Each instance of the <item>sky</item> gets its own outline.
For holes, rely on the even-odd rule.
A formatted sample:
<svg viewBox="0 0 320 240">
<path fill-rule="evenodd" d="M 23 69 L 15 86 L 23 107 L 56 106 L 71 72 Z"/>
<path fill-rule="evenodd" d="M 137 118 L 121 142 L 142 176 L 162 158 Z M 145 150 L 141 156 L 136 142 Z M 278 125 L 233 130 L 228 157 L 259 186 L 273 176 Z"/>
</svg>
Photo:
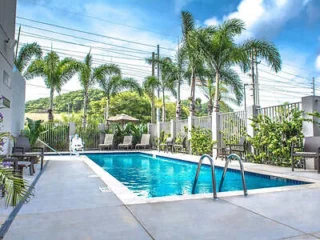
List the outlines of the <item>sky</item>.
<svg viewBox="0 0 320 240">
<path fill-rule="evenodd" d="M 80 0 L 18 0 L 17 15 L 17 25 L 21 24 L 20 44 L 37 41 L 45 51 L 56 50 L 62 58 L 69 55 L 81 61 L 90 49 L 97 65 L 104 63 L 116 63 L 121 67 L 124 76 L 135 78 L 140 82 L 151 73 L 151 67 L 143 60 L 157 50 L 156 45 L 160 44 L 160 55 L 174 57 L 176 53 L 178 42 L 181 38 L 181 11 L 188 11 L 193 14 L 197 26 L 201 27 L 220 24 L 226 19 L 235 18 L 242 19 L 246 25 L 246 29 L 236 40 L 239 44 L 248 39 L 261 39 L 272 41 L 280 51 L 283 63 L 281 72 L 273 73 L 263 60 L 259 65 L 259 81 L 260 105 L 264 107 L 280 104 L 284 102 L 299 102 L 302 96 L 312 95 L 312 78 L 315 77 L 316 94 L 320 94 L 320 1 L 314 0 L 168 0 Z M 45 87 L 42 79 L 36 78 L 27 82 L 26 100 L 49 96 L 49 92 Z M 72 80 L 63 86 L 62 93 L 74 90 L 82 89 L 76 75 Z M 236 68 L 243 83 L 251 83 L 250 76 Z M 185 84 L 182 88 L 182 98 L 187 99 L 189 95 L 189 87 Z M 252 88 L 247 86 L 247 102 L 249 106 L 252 101 Z M 199 88 L 195 95 L 205 101 L 204 95 Z M 238 111 L 242 106 L 232 106 Z M 73 31 L 69 29 L 77 29 L 83 32 Z M 64 29 L 53 25 L 69 28 Z M 39 22 L 52 24 L 47 25 Z M 89 32 L 94 34 L 83 33 Z"/>
</svg>

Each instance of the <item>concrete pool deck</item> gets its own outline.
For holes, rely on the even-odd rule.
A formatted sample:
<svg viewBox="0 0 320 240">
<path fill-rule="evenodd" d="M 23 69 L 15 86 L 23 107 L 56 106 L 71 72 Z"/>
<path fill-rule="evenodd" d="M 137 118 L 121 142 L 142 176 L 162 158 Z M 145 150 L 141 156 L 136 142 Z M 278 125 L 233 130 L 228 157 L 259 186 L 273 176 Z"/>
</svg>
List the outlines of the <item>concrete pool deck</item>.
<svg viewBox="0 0 320 240">
<path fill-rule="evenodd" d="M 286 191 L 251 194 L 247 197 L 240 196 L 226 197 L 219 197 L 218 201 L 211 198 L 176 201 L 125 205 L 113 192 L 100 190 L 101 187 L 106 187 L 105 183 L 89 168 L 82 158 L 53 156 L 47 157 L 48 163 L 43 173 L 35 186 L 34 196 L 29 203 L 24 204 L 12 224 L 4 239 L 110 239 L 320 239 L 320 226 L 319 222 L 320 210 L 319 204 L 320 194 L 320 186 L 316 183 L 310 188 L 293 189 Z M 246 163 L 244 168 L 255 168 L 259 171 L 275 172 L 282 175 L 289 175 L 318 182 L 320 177 L 314 170 L 298 170 L 292 173 L 290 169 Z M 179 157 L 175 153 L 173 157 Z"/>
</svg>

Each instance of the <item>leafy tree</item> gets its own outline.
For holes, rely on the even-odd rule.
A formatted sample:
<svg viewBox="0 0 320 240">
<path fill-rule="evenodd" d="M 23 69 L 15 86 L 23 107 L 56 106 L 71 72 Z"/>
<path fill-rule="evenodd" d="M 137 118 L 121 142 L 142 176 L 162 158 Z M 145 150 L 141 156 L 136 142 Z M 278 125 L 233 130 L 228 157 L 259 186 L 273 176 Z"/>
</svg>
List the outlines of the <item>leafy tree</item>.
<svg viewBox="0 0 320 240">
<path fill-rule="evenodd" d="M 120 76 L 114 76 L 112 77 L 106 77 L 102 79 L 97 79 L 100 86 L 104 92 L 106 97 L 107 102 L 106 107 L 106 119 L 108 119 L 109 115 L 109 110 L 110 100 L 111 96 L 115 96 L 118 93 L 124 90 L 130 90 L 137 91 L 137 93 L 141 96 L 143 93 L 142 89 L 139 84 L 135 79 L 131 78 L 123 78 Z"/>
<path fill-rule="evenodd" d="M 84 62 L 79 63 L 79 73 L 80 71 L 79 77 L 80 83 L 83 88 L 84 92 L 83 116 L 83 120 L 82 124 L 83 128 L 85 128 L 87 124 L 87 113 L 88 109 L 89 93 L 89 89 L 94 83 L 99 82 L 105 82 L 105 79 L 111 76 L 120 76 L 121 74 L 119 67 L 113 64 L 106 64 L 93 68 L 92 65 L 92 56 L 90 52 L 85 56 Z"/>
<path fill-rule="evenodd" d="M 41 59 L 42 55 L 42 50 L 40 46 L 35 41 L 34 43 L 28 44 L 23 45 L 15 59 L 14 63 L 17 68 L 22 75 L 25 75 L 25 72 L 24 72 L 26 68 L 30 63 L 33 58 L 37 59 Z"/>
<path fill-rule="evenodd" d="M 63 84 L 64 84 L 68 81 L 73 77 L 77 70 L 77 61 L 71 58 L 66 58 L 61 60 L 56 52 L 51 51 L 42 59 L 38 59 L 32 62 L 28 68 L 26 74 L 26 78 L 29 79 L 36 77 L 40 77 L 44 78 L 45 84 L 50 90 L 50 94 L 49 111 L 48 109 L 49 117 L 49 121 L 53 120 L 52 110 L 53 108 L 53 103 L 54 91 L 60 92 Z"/>
<path fill-rule="evenodd" d="M 198 31 L 196 35 L 202 50 L 201 51 L 212 73 L 215 77 L 215 89 L 219 89 L 220 81 L 224 81 L 229 86 L 240 85 L 240 82 L 238 74 L 231 68 L 238 64 L 244 71 L 248 70 L 251 64 L 253 70 L 253 63 L 250 59 L 254 54 L 266 60 L 273 70 L 277 71 L 281 69 L 281 61 L 279 52 L 272 44 L 265 41 L 257 40 L 249 40 L 241 45 L 235 43 L 234 38 L 238 35 L 240 35 L 245 28 L 244 21 L 237 19 L 230 19 L 215 28 L 210 29 L 210 31 Z M 214 106 L 215 111 L 219 111 L 219 91 L 215 91 Z M 233 90 L 241 90 L 241 87 L 237 88 Z M 240 96 L 240 91 L 235 94 Z"/>
<path fill-rule="evenodd" d="M 151 123 L 155 123 L 156 121 L 155 102 L 155 89 L 159 88 L 161 85 L 160 81 L 155 77 L 153 76 L 148 76 L 143 83 L 143 87 L 144 91 L 149 98 L 150 98 L 151 106 Z"/>
</svg>

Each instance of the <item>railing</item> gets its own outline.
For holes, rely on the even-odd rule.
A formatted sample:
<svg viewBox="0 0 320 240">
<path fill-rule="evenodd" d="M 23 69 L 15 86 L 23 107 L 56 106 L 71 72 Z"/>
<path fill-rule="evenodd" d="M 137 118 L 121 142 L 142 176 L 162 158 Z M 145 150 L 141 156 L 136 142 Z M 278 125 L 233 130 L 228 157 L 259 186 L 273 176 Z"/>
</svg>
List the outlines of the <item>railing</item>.
<svg viewBox="0 0 320 240">
<path fill-rule="evenodd" d="M 48 122 L 43 125 L 44 127 L 44 132 L 41 133 L 39 137 L 41 140 L 53 148 L 59 151 L 68 151 L 69 147 L 69 125 L 66 123 L 52 122 Z"/>
<path fill-rule="evenodd" d="M 186 120 L 176 120 L 175 122 L 176 136 L 183 135 L 187 135 L 188 129 L 188 119 L 184 119 Z"/>
<path fill-rule="evenodd" d="M 197 128 L 198 127 L 207 129 L 211 129 L 212 127 L 212 117 L 210 116 L 205 116 L 201 117 L 193 117 L 193 126 Z"/>
<path fill-rule="evenodd" d="M 246 112 L 244 111 L 240 111 L 238 112 L 225 113 L 221 113 L 219 114 L 220 120 L 220 127 L 219 129 L 221 138 L 220 141 L 222 144 L 222 146 L 227 143 L 239 142 L 240 137 L 244 135 L 246 131 Z"/>
<path fill-rule="evenodd" d="M 262 108 L 257 109 L 257 113 L 262 115 L 267 116 L 272 120 L 275 121 L 282 121 L 285 119 L 289 120 L 292 110 L 301 110 L 302 108 L 302 103 L 300 102 L 295 102 L 297 103 L 292 103 L 281 105 L 274 106 Z"/>
</svg>

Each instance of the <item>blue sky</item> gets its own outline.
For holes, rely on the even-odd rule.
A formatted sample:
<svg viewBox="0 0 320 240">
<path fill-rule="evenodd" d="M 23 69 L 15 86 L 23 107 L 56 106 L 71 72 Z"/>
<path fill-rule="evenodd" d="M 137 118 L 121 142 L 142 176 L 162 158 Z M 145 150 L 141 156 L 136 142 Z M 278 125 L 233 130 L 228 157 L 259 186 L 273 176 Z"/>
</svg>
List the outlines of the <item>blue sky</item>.
<svg viewBox="0 0 320 240">
<path fill-rule="evenodd" d="M 106 1 L 102 0 L 52 0 L 48 1 L 42 0 L 18 0 L 18 16 L 98 33 L 123 39 L 172 48 L 176 48 L 178 39 L 181 35 L 180 14 L 182 10 L 192 12 L 198 26 L 203 26 L 219 24 L 224 20 L 234 17 L 242 19 L 246 24 L 247 30 L 236 40 L 240 43 L 246 39 L 253 38 L 266 39 L 274 42 L 282 55 L 283 65 L 283 72 L 274 75 L 267 66 L 262 65 L 259 74 L 262 83 L 261 88 L 261 105 L 277 104 L 286 101 L 297 101 L 301 96 L 310 94 L 312 76 L 316 78 L 319 86 L 320 84 L 319 72 L 320 68 L 320 1 L 314 0 L 226 0 L 222 1 L 214 0 L 121 0 Z M 46 46 L 51 44 L 55 47 L 66 48 L 71 47 L 60 43 L 51 43 L 42 39 L 40 43 Z M 65 86 L 66 91 L 79 87 L 75 80 Z M 136 45 L 110 40 L 110 43 L 117 44 L 128 47 L 139 47 Z M 22 27 L 23 30 L 48 36 L 48 33 Z M 173 51 L 161 50 L 163 55 L 174 55 Z M 244 83 L 250 80 L 247 75 L 240 73 Z M 138 61 L 122 61 L 120 58 L 120 62 L 131 64 L 138 64 Z M 32 41 L 32 37 L 21 36 L 27 43 Z M 17 18 L 17 22 L 31 25 L 31 23 Z M 183 96 L 188 97 L 188 89 L 185 85 Z M 27 93 L 27 99 L 34 99 L 34 94 Z M 34 80 L 31 84 L 41 84 L 39 80 Z M 75 49 L 84 51 L 88 49 L 79 47 Z M 29 86 L 31 93 L 36 89 Z M 138 76 L 138 80 L 142 81 L 143 77 Z M 199 97 L 203 98 L 200 91 L 198 91 Z M 148 52 L 156 49 L 147 48 Z M 93 49 L 98 44 L 92 44 Z M 48 93 L 43 89 L 43 95 Z M 280 91 L 286 86 L 285 91 Z M 73 40 L 79 42 L 79 38 Z M 102 39 L 93 38 L 98 41 Z M 32 26 L 41 26 L 36 24 Z M 59 30 L 66 33 L 67 31 Z M 141 64 L 145 64 L 142 60 Z"/>
</svg>

